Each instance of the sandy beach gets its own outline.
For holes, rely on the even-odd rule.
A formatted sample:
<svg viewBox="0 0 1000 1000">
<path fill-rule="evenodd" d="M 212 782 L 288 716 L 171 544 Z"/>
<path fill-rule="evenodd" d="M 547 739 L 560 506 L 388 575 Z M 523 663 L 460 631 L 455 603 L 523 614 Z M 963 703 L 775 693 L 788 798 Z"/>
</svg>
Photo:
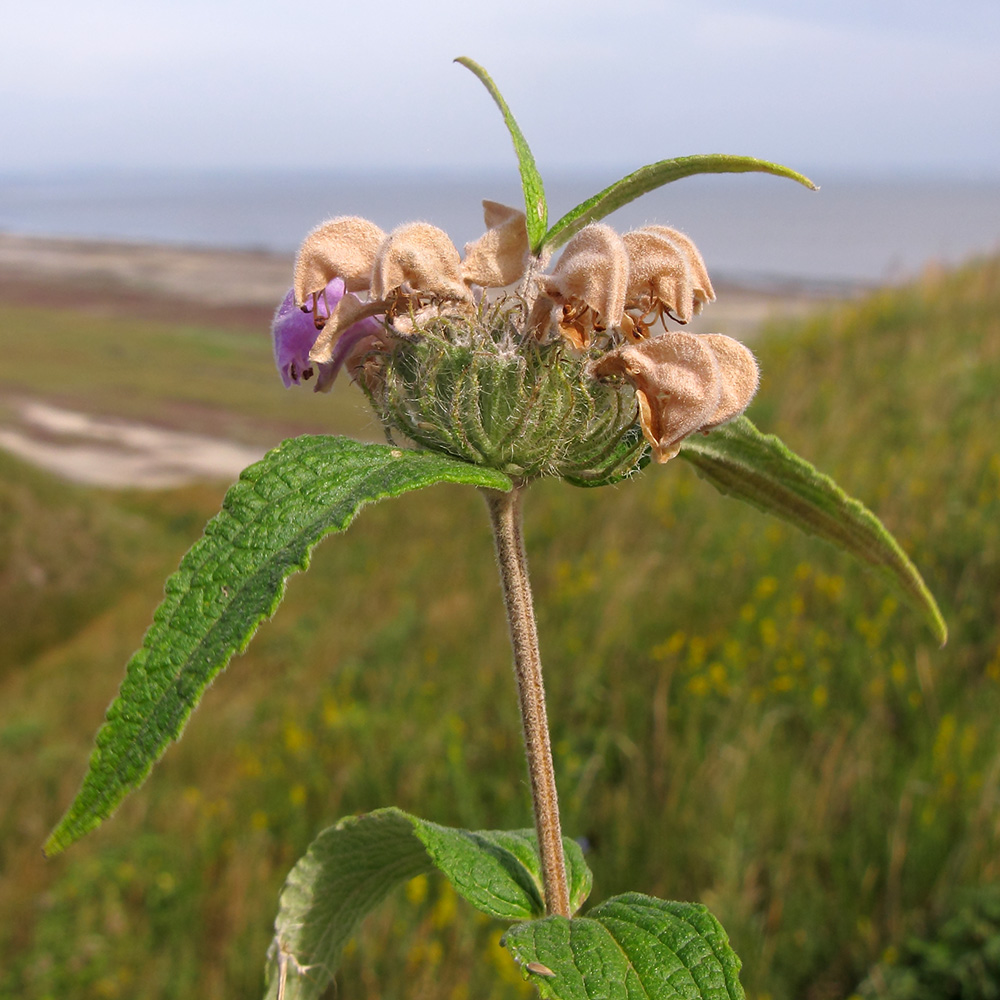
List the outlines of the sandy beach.
<svg viewBox="0 0 1000 1000">
<path fill-rule="evenodd" d="M 129 316 L 267 330 L 274 309 L 290 283 L 292 259 L 288 256 L 260 252 L 34 237 L 0 233 L 0 304 L 74 308 L 94 315 Z M 0 447 L 71 481 L 112 488 L 164 488 L 202 479 L 231 479 L 259 453 L 229 441 L 202 435 L 181 434 L 169 428 L 103 419 L 63 408 L 44 398 L 20 398 L 5 401 L 6 419 L 0 425 Z M 763 322 L 777 316 L 801 316 L 833 298 L 833 290 L 791 284 L 761 288 L 740 287 L 721 280 L 716 283 L 717 301 L 687 327 L 695 332 L 721 331 L 750 343 Z M 852 290 L 838 289 L 840 297 Z"/>
</svg>

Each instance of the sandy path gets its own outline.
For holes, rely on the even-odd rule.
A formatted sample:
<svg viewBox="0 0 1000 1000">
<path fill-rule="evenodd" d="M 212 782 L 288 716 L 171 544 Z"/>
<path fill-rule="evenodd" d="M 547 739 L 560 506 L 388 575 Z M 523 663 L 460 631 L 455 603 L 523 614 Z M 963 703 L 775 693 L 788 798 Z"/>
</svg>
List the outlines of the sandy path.
<svg viewBox="0 0 1000 1000">
<path fill-rule="evenodd" d="M 182 433 L 141 424 L 104 419 L 30 400 L 20 400 L 13 403 L 17 424 L 0 427 L 0 447 L 21 458 L 71 481 L 98 487 L 159 489 L 175 487 L 199 480 L 235 480 L 244 467 L 262 457 L 265 451 L 206 436 Z"/>
</svg>

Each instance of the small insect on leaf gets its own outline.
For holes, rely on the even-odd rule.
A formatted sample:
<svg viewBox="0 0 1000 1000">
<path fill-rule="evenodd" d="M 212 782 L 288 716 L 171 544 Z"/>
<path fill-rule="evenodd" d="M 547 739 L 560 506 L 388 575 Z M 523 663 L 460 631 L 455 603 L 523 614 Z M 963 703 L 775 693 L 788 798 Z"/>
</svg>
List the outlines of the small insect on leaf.
<svg viewBox="0 0 1000 1000">
<path fill-rule="evenodd" d="M 529 962 L 526 966 L 527 971 L 530 973 L 548 978 L 555 977 L 555 972 L 543 964 L 536 962 Z"/>
</svg>

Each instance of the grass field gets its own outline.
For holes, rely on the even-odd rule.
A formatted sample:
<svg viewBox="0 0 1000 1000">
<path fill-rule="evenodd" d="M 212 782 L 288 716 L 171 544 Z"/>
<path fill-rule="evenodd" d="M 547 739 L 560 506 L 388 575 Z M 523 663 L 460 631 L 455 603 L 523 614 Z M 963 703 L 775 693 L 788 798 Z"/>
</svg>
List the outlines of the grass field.
<svg viewBox="0 0 1000 1000">
<path fill-rule="evenodd" d="M 756 345 L 765 381 L 749 415 L 874 508 L 905 546 L 940 601 L 952 635 L 944 651 L 884 583 L 830 548 L 718 495 L 679 460 L 618 488 L 590 491 L 541 482 L 527 496 L 526 513 L 565 831 L 587 841 L 597 900 L 629 889 L 708 903 L 732 936 L 750 998 L 848 998 L 872 967 L 950 911 L 966 887 L 1000 884 L 1000 260 L 989 260 L 767 332 Z M 284 605 L 210 691 L 178 744 L 110 822 L 59 858 L 43 862 L 39 847 L 81 781 L 92 738 L 171 571 L 222 498 L 220 486 L 132 495 L 71 488 L 0 457 L 0 753 L 0 995 L 23 998 L 257 996 L 278 892 L 287 870 L 321 828 L 346 814 L 394 804 L 441 823 L 486 828 L 531 824 L 504 623 L 483 502 L 471 490 L 442 486 L 365 511 L 348 535 L 320 546 L 309 574 L 293 579 Z M 298 429 L 371 430 L 345 386 L 329 397 L 283 394 L 264 337 L 21 309 L 0 314 L 0 385 L 130 417 L 210 413 L 247 437 Z M 531 995 L 497 942 L 502 928 L 480 919 L 438 883 L 416 880 L 367 923 L 339 978 L 338 997 L 513 997 Z M 38 351 L 12 330 L 30 328 L 67 364 L 35 372 Z"/>
</svg>

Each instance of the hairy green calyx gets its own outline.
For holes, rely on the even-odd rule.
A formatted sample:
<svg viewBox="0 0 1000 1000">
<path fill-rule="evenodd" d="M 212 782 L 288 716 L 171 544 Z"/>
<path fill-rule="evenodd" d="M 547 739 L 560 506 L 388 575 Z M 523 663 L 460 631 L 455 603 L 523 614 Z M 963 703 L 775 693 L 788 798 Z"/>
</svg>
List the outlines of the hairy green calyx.
<svg viewBox="0 0 1000 1000">
<path fill-rule="evenodd" d="M 638 426 L 636 393 L 626 380 L 598 380 L 591 374 L 589 354 L 568 349 L 562 341 L 540 343 L 524 337 L 521 303 L 509 307 L 503 299 L 497 304 L 481 306 L 473 318 L 437 318 L 417 327 L 411 337 L 395 337 L 388 349 L 369 354 L 359 378 L 378 416 L 390 433 L 396 432 L 424 446 L 526 480 L 547 475 L 594 482 L 621 477 L 636 469 L 646 447 Z"/>
</svg>

